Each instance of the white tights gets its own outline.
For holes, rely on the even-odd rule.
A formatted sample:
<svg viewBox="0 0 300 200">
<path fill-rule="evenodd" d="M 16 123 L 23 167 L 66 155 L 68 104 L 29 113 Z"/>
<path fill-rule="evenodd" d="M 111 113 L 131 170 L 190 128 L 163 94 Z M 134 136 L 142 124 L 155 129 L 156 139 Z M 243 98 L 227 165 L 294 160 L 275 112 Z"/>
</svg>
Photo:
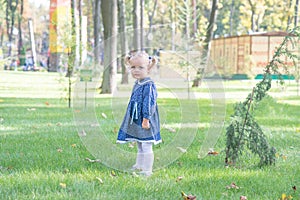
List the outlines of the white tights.
<svg viewBox="0 0 300 200">
<path fill-rule="evenodd" d="M 139 153 L 144 154 L 149 153 L 153 153 L 152 147 L 153 145 L 153 143 L 149 142 L 137 142 L 138 152 Z"/>
<path fill-rule="evenodd" d="M 149 142 L 137 142 L 138 152 L 137 151 L 136 164 L 132 167 L 135 169 L 143 170 L 142 171 L 141 173 L 145 174 L 143 175 L 150 176 L 152 173 L 152 168 L 154 160 L 154 156 L 152 147 L 153 145 L 153 143 Z"/>
</svg>

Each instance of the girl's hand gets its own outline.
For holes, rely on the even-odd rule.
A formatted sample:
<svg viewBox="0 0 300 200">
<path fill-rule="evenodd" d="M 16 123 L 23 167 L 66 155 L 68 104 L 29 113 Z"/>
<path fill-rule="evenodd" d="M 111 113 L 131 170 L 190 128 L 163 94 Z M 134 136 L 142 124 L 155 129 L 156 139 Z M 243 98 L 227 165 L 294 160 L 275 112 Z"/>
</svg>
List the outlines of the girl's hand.
<svg viewBox="0 0 300 200">
<path fill-rule="evenodd" d="M 149 119 L 143 118 L 142 124 L 142 128 L 146 129 L 150 129 L 150 126 Z"/>
</svg>

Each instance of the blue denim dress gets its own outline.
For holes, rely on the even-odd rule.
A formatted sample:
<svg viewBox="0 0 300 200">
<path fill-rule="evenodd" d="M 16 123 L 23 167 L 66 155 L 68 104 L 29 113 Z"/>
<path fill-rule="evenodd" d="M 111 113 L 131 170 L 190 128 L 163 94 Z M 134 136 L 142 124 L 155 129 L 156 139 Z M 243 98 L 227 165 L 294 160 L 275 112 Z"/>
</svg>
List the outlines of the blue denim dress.
<svg viewBox="0 0 300 200">
<path fill-rule="evenodd" d="M 152 142 L 155 144 L 161 143 L 160 129 L 160 125 L 158 109 L 156 99 L 157 101 L 157 90 L 155 84 L 150 78 L 146 78 L 142 80 L 135 82 L 129 103 L 122 123 L 120 129 L 118 133 L 117 143 L 124 143 L 132 141 L 147 142 Z M 149 119 L 150 125 L 150 129 L 143 129 L 142 124 L 143 118 Z"/>
</svg>

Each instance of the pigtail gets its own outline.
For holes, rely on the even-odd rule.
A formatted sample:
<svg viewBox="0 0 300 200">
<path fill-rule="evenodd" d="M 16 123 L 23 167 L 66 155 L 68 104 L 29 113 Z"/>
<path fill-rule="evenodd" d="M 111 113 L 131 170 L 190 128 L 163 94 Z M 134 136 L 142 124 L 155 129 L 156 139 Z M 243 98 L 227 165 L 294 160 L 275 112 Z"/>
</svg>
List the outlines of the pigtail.
<svg viewBox="0 0 300 200">
<path fill-rule="evenodd" d="M 157 66 L 158 60 L 155 56 L 150 57 L 152 56 L 149 56 L 149 69 L 152 69 L 156 64 Z"/>
<path fill-rule="evenodd" d="M 125 65 L 128 65 L 126 66 L 130 65 L 130 61 L 131 55 L 127 55 L 124 57 L 124 61 Z"/>
</svg>

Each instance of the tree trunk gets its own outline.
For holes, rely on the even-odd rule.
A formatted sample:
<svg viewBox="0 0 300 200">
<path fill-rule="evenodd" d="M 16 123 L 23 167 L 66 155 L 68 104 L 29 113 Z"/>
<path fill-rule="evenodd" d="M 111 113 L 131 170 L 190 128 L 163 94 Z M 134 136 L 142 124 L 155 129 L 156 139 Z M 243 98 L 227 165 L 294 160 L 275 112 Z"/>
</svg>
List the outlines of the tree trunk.
<svg viewBox="0 0 300 200">
<path fill-rule="evenodd" d="M 140 44 L 141 46 L 140 47 L 142 51 L 144 47 L 144 28 L 143 30 L 144 24 L 144 0 L 140 0 L 140 41 L 141 39 Z"/>
<path fill-rule="evenodd" d="M 140 11 L 139 13 L 140 5 L 140 0 L 133 0 L 133 27 L 134 31 L 133 44 L 134 50 L 136 50 L 140 49 L 141 45 L 140 30 Z"/>
<path fill-rule="evenodd" d="M 205 67 L 207 66 L 210 55 L 210 51 L 211 41 L 213 37 L 213 31 L 214 25 L 216 20 L 218 7 L 217 8 L 218 0 L 213 0 L 210 14 L 209 22 L 206 33 L 206 37 L 205 37 L 201 61 L 200 66 L 197 72 L 197 76 L 193 82 L 193 87 L 197 87 L 200 86 L 202 78 L 203 78 Z"/>
<path fill-rule="evenodd" d="M 7 33 L 10 45 L 9 46 L 8 52 L 8 56 L 11 56 L 12 52 L 12 44 L 11 46 L 13 39 L 13 31 L 15 20 L 15 12 L 18 5 L 18 0 L 17 0 L 14 5 L 13 2 L 10 0 L 8 0 L 6 5 L 6 15 Z"/>
<path fill-rule="evenodd" d="M 229 36 L 232 36 L 233 24 L 234 9 L 234 6 L 235 0 L 232 0 L 230 10 L 230 20 L 229 18 L 230 24 L 230 31 Z"/>
<path fill-rule="evenodd" d="M 248 2 L 251 8 L 251 29 L 254 33 L 255 29 L 255 21 L 254 17 L 255 13 L 255 8 L 251 0 L 248 0 Z"/>
<path fill-rule="evenodd" d="M 197 4 L 196 0 L 192 0 L 193 14 L 193 18 L 192 16 L 193 20 L 193 36 L 194 38 L 197 32 L 198 27 L 197 22 Z"/>
<path fill-rule="evenodd" d="M 95 3 L 93 7 L 94 7 L 94 11 L 93 16 L 94 20 L 94 45 L 93 49 L 94 59 L 95 64 L 94 67 L 94 71 L 97 71 L 97 68 L 100 67 L 100 55 L 101 51 L 100 40 L 100 11 L 101 13 L 100 4 L 101 0 L 95 0 L 94 3 Z"/>
<path fill-rule="evenodd" d="M 116 63 L 117 57 L 117 40 L 116 36 L 117 32 L 117 0 L 103 0 L 101 3 L 101 10 L 103 22 L 104 30 L 104 68 L 102 84 L 102 89 L 101 93 L 103 94 L 108 93 L 113 93 L 116 87 L 117 61 Z"/>
<path fill-rule="evenodd" d="M 157 0 L 155 0 L 154 3 L 153 9 L 151 13 L 150 11 L 148 15 L 149 25 L 149 29 L 147 35 L 148 36 L 152 33 L 152 29 L 153 19 L 156 9 L 157 5 Z M 147 40 L 146 43 L 147 46 L 150 46 L 150 40 Z"/>
<path fill-rule="evenodd" d="M 121 59 L 122 73 L 122 77 L 121 84 L 128 84 L 128 74 L 126 68 L 126 67 L 123 61 L 123 57 L 127 54 L 127 41 L 125 29 L 126 28 L 125 5 L 125 0 L 118 0 L 118 7 L 119 25 L 119 29 L 121 48 L 121 55 L 122 55 Z"/>
<path fill-rule="evenodd" d="M 298 12 L 299 0 L 296 0 L 295 7 L 294 12 L 295 10 L 294 17 L 294 27 L 297 27 L 298 25 Z"/>
<path fill-rule="evenodd" d="M 23 14 L 24 2 L 25 1 L 21 0 L 20 11 L 20 13 L 18 17 L 18 54 L 21 55 L 22 47 L 23 47 L 22 32 L 22 18 Z"/>
<path fill-rule="evenodd" d="M 76 42 L 73 44 L 74 43 L 69 41 L 68 43 L 69 43 L 67 47 L 69 49 L 70 47 L 71 51 L 69 52 L 68 53 L 68 68 L 67 72 L 66 77 L 70 77 L 72 76 L 75 63 L 76 51 Z M 74 40 L 76 41 L 76 26 L 75 18 L 76 0 L 71 0 L 71 31 L 72 37 L 71 35 L 73 42 Z"/>
</svg>

